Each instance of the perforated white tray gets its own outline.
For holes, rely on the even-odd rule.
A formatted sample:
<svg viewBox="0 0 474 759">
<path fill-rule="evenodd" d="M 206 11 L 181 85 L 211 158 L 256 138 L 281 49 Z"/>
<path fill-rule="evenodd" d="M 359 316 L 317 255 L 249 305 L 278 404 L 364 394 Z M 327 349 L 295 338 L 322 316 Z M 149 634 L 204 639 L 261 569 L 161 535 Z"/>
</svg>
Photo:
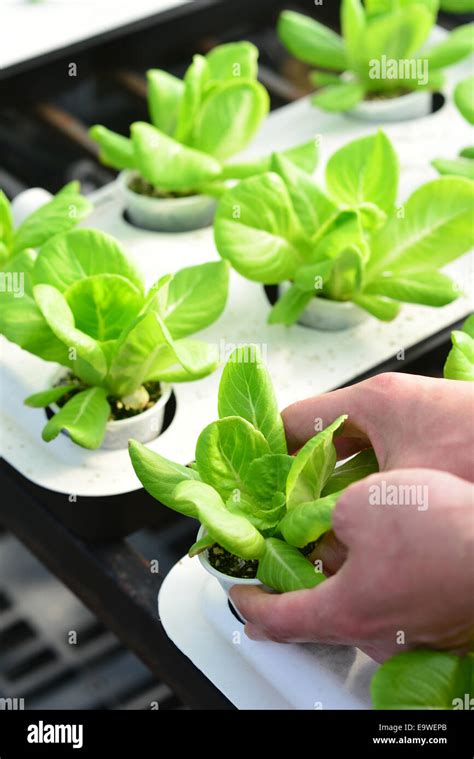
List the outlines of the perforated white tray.
<svg viewBox="0 0 474 759">
<path fill-rule="evenodd" d="M 473 300 L 467 296 L 442 309 L 406 305 L 394 323 L 385 324 L 373 319 L 354 329 L 340 333 L 323 333 L 296 325 L 290 329 L 267 326 L 266 321 L 270 307 L 262 287 L 232 272 L 228 307 L 220 320 L 200 336 L 220 346 L 224 358 L 234 345 L 251 342 L 262 344 L 281 408 L 299 399 L 335 388 L 468 315 L 473 308 Z M 32 481 L 54 491 L 81 496 L 101 496 L 130 492 L 140 487 L 126 452 L 86 451 L 74 445 L 63 436 L 48 445 L 40 440 L 45 412 L 24 407 L 23 398 L 46 387 L 54 367 L 2 340 L 2 420 L 4 455 L 7 461 Z M 212 229 L 177 235 L 151 233 L 134 228 L 123 220 L 120 193 L 113 183 L 92 196 L 97 208 L 86 224 L 114 234 L 136 259 L 150 286 L 162 275 L 190 265 L 217 259 Z M 442 110 L 424 119 L 387 126 L 386 130 L 400 155 L 402 167 L 401 201 L 422 183 L 438 176 L 429 162 L 437 156 L 455 156 L 459 150 L 472 142 L 472 132 L 449 101 Z M 248 154 L 266 154 L 321 135 L 321 157 L 318 175 L 322 177 L 327 158 L 350 139 L 373 132 L 374 128 L 343 115 L 322 113 L 304 99 L 272 114 Z M 176 386 L 177 412 L 169 429 L 149 446 L 165 456 L 185 464 L 193 459 L 196 440 L 202 428 L 216 418 L 217 391 L 221 370 L 199 382 Z M 468 254 L 447 268 L 463 290 L 472 290 L 473 256 Z M 471 72 L 468 63 L 451 68 L 450 92 L 456 81 Z"/>
</svg>

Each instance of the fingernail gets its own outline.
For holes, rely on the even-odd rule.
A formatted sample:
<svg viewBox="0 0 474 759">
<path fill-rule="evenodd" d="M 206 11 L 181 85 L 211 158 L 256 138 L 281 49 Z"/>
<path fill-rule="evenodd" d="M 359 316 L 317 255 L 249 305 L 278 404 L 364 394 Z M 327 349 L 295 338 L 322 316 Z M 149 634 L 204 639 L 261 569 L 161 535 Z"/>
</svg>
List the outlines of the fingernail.
<svg viewBox="0 0 474 759">
<path fill-rule="evenodd" d="M 254 641 L 266 641 L 269 639 L 262 630 L 256 626 L 248 623 L 245 627 L 245 632 L 248 638 Z"/>
</svg>

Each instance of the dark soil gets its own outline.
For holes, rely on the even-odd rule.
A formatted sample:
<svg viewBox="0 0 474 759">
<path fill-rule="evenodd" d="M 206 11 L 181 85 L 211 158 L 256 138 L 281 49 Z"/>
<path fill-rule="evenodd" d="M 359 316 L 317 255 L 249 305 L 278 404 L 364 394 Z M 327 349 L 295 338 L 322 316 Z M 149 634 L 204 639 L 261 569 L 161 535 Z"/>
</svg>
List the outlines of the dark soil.
<svg viewBox="0 0 474 759">
<path fill-rule="evenodd" d="M 211 565 L 217 570 L 228 576 L 243 579 L 255 579 L 257 574 L 258 564 L 258 560 L 244 560 L 228 552 L 217 544 L 208 549 L 208 559 Z"/>
<path fill-rule="evenodd" d="M 154 186 L 141 177 L 137 176 L 130 181 L 128 185 L 129 189 L 137 194 L 152 198 L 161 199 L 176 199 L 195 196 L 197 194 L 193 191 L 171 192 Z"/>
<path fill-rule="evenodd" d="M 317 541 L 316 541 L 309 544 L 300 550 L 301 552 L 305 557 L 310 556 L 317 544 Z"/>
<path fill-rule="evenodd" d="M 404 96 L 409 94 L 413 91 L 403 88 L 399 88 L 395 90 L 380 91 L 368 92 L 365 99 L 368 101 L 375 101 L 388 100 Z"/>
<path fill-rule="evenodd" d="M 259 560 L 244 560 L 232 554 L 215 543 L 208 551 L 208 560 L 212 567 L 228 576 L 243 579 L 255 579 L 257 575 Z M 305 557 L 310 555 L 316 546 L 316 541 L 300 550 Z"/>
<path fill-rule="evenodd" d="M 109 396 L 107 399 L 111 407 L 110 421 L 118 421 L 123 420 L 137 416 L 155 405 L 162 395 L 160 382 L 149 382 L 144 385 L 150 397 L 150 399 L 146 407 L 140 410 L 125 408 L 120 398 Z M 71 391 L 57 401 L 57 406 L 62 407 L 75 395 L 79 392 L 87 389 L 87 386 L 72 374 L 67 374 L 55 383 L 55 387 L 63 385 L 74 384 L 78 388 Z"/>
</svg>

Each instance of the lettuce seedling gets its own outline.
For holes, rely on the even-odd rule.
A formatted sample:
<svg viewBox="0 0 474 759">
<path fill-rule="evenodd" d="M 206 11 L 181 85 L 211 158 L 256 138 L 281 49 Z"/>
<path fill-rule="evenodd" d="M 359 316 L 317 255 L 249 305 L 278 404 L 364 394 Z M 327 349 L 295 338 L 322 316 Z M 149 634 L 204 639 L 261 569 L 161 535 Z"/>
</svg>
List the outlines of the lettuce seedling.
<svg viewBox="0 0 474 759">
<path fill-rule="evenodd" d="M 278 26 L 279 36 L 290 53 L 309 64 L 325 70 L 312 73 L 313 84 L 321 88 L 313 98 L 313 103 L 327 111 L 348 111 L 365 98 L 388 98 L 419 89 L 436 90 L 443 86 L 444 79 L 442 70 L 468 56 L 474 49 L 473 24 L 460 26 L 441 42 L 426 48 L 425 44 L 435 24 L 439 5 L 439 0 L 370 0 L 342 0 L 341 11 L 342 37 L 322 24 L 299 13 L 286 11 L 281 14 Z"/>
<path fill-rule="evenodd" d="M 470 249 L 473 241 L 472 216 L 474 205 L 474 182 L 458 177 L 443 177 L 427 183 L 416 190 L 401 208 L 396 207 L 399 173 L 397 156 L 387 136 L 380 132 L 347 144 L 332 156 L 326 167 L 327 190 L 323 191 L 310 177 L 278 154 L 272 158 L 272 172 L 245 180 L 227 192 L 220 201 L 214 228 L 217 250 L 244 277 L 270 286 L 290 280 L 292 285 L 274 306 L 269 318 L 270 323 L 293 324 L 315 296 L 338 301 L 352 301 L 378 319 L 389 321 L 397 317 L 401 301 L 439 307 L 449 304 L 460 295 L 450 278 L 437 270 Z"/>
<path fill-rule="evenodd" d="M 452 159 L 446 159 L 442 158 L 433 160 L 431 165 L 442 175 L 454 175 L 463 176 L 468 178 L 474 180 L 474 147 L 472 146 L 464 149 L 459 153 L 459 157 Z M 454 99 L 455 103 L 463 117 L 472 125 L 474 124 L 474 75 L 467 79 L 459 82 L 454 91 Z"/>
<path fill-rule="evenodd" d="M 0 331 L 9 340 L 42 359 L 62 365 L 81 382 L 53 387 L 26 400 L 27 406 L 46 407 L 73 392 L 72 396 L 50 420 L 43 431 L 43 439 L 49 442 L 65 429 L 78 445 L 93 449 L 100 447 L 111 411 L 109 400 L 144 396 L 142 388 L 146 382 L 188 382 L 207 376 L 218 366 L 217 350 L 203 342 L 187 339 L 190 335 L 203 329 L 216 320 L 224 310 L 228 289 L 228 265 L 220 261 L 183 269 L 176 274 L 163 277 L 146 293 L 141 275 L 113 238 L 99 231 L 79 229 L 54 238 L 42 247 L 37 258 L 29 248 L 18 254 L 14 261 L 15 270 L 23 273 L 25 280 L 25 297 L 17 298 L 10 292 L 0 292 Z"/>
<path fill-rule="evenodd" d="M 474 653 L 463 656 L 438 651 L 424 650 L 417 650 L 399 654 L 391 658 L 380 667 L 372 679 L 371 694 L 374 708 L 382 710 L 440 709 L 445 710 L 472 710 L 474 703 Z"/>
<path fill-rule="evenodd" d="M 131 441 L 130 454 L 136 473 L 146 490 L 165 506 L 200 521 L 208 535 L 190 549 L 191 556 L 201 553 L 215 544 L 244 561 L 258 561 L 257 577 L 267 586 L 281 592 L 313 587 L 325 579 L 300 551 L 331 529 L 331 515 L 340 492 L 351 483 L 378 470 L 373 450 L 364 451 L 337 469 L 333 437 L 341 429 L 346 417 L 341 417 L 313 438 L 293 457 L 288 454 L 284 428 L 270 378 L 255 346 L 243 346 L 234 352 L 225 367 L 219 390 L 218 402 L 219 420 L 205 428 L 197 441 L 195 465 L 184 467 L 167 460 L 137 442 Z"/>
<path fill-rule="evenodd" d="M 269 111 L 269 97 L 267 91 L 257 80 L 258 50 L 252 43 L 240 42 L 218 46 L 205 56 L 196 55 L 183 80 L 161 70 L 148 70 L 148 104 L 152 124 L 141 122 L 132 124 L 130 138 L 116 134 L 102 126 L 91 127 L 90 135 L 101 147 L 100 157 L 105 164 L 119 170 L 134 169 L 152 188 L 156 188 L 164 195 L 200 194 L 219 195 L 225 187 L 226 180 L 251 176 L 269 169 L 270 157 L 242 163 L 229 163 L 229 159 L 244 149 L 256 133 Z M 288 157 L 306 171 L 314 171 L 317 159 L 317 146 L 315 140 L 287 152 Z"/>
<path fill-rule="evenodd" d="M 446 12 L 452 13 L 456 13 L 465 14 L 474 12 L 474 0 L 440 0 L 440 9 Z"/>
<path fill-rule="evenodd" d="M 470 381 L 474 381 L 474 315 L 471 315 L 466 321 L 463 326 L 462 331 L 453 331 L 452 338 L 453 347 L 449 354 L 444 370 L 444 376 L 446 379 Z"/>
<path fill-rule="evenodd" d="M 80 186 L 78 182 L 71 182 L 60 190 L 51 200 L 24 219 L 22 223 L 14 230 L 13 220 L 10 203 L 4 193 L 0 189 L 0 267 L 4 267 L 13 257 L 27 248 L 38 249 L 55 235 L 64 233 L 70 230 L 86 217 L 93 210 L 90 202 L 80 194 Z"/>
</svg>

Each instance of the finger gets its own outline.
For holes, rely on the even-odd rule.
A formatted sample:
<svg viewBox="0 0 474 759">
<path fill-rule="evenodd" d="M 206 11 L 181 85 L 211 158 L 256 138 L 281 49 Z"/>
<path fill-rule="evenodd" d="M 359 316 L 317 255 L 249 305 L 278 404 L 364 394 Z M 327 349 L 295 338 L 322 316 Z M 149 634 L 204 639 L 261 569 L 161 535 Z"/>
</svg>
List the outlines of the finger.
<svg viewBox="0 0 474 759">
<path fill-rule="evenodd" d="M 282 416 L 284 422 L 290 453 L 298 450 L 321 429 L 326 427 L 343 414 L 348 414 L 349 418 L 346 422 L 338 442 L 348 439 L 355 446 L 361 445 L 368 447 L 370 442 L 364 427 L 363 419 L 354 417 L 353 409 L 354 405 L 353 392 L 351 387 L 340 391 L 315 397 L 295 403 L 284 410 Z"/>
<path fill-rule="evenodd" d="M 369 380 L 360 384 L 298 402 L 284 410 L 282 414 L 285 426 L 289 447 L 292 452 L 300 448 L 322 428 L 327 426 L 340 416 L 345 414 L 349 417 L 344 426 L 342 433 L 335 442 L 340 457 L 346 457 L 378 442 L 377 428 L 382 428 L 386 410 L 383 402 L 374 403 L 374 380 Z"/>
<path fill-rule="evenodd" d="M 380 472 L 369 476 L 350 485 L 339 497 L 332 515 L 332 525 L 335 543 L 345 547 L 344 561 L 347 557 L 348 552 L 357 543 L 364 542 L 366 534 L 375 529 L 374 523 L 379 521 L 380 510 L 376 510 L 371 503 L 371 492 L 383 491 L 384 483 L 391 482 L 397 473 Z M 337 553 L 333 562 L 337 562 Z"/>
<path fill-rule="evenodd" d="M 253 587 L 235 586 L 230 593 L 232 600 L 239 612 L 247 621 L 246 630 L 253 639 L 261 640 L 265 639 L 281 642 L 302 642 L 315 641 L 333 644 L 351 644 L 357 634 L 357 629 L 340 582 L 339 574 L 327 580 L 316 588 L 277 595 L 267 593 L 260 588 Z"/>
<path fill-rule="evenodd" d="M 347 548 L 341 543 L 333 532 L 326 534 L 323 538 L 317 545 L 309 557 L 309 559 L 313 564 L 317 561 L 322 562 L 322 569 L 325 575 L 330 576 L 336 573 L 344 563 L 347 557 Z"/>
</svg>

